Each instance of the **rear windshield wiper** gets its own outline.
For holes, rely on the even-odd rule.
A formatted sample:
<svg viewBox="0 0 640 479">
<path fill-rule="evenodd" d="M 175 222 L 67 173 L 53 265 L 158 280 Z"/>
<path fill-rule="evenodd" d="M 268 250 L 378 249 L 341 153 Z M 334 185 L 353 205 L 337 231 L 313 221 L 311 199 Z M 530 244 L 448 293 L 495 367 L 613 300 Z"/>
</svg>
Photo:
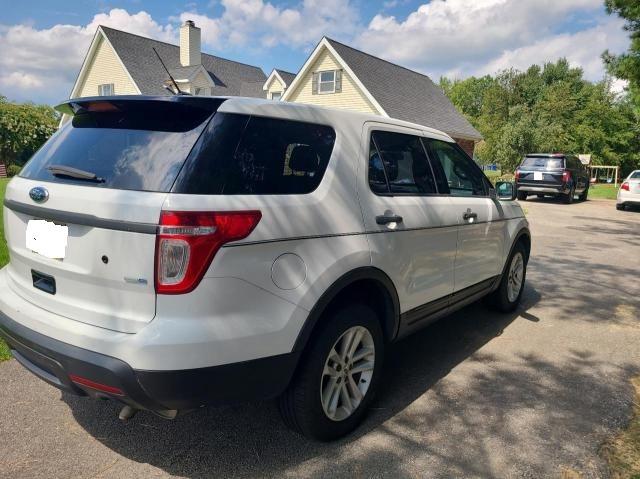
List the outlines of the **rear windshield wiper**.
<svg viewBox="0 0 640 479">
<path fill-rule="evenodd" d="M 66 177 L 83 180 L 96 182 L 101 183 L 105 182 L 104 178 L 99 177 L 94 173 L 71 167 L 63 165 L 52 165 L 46 168 L 52 175 Z"/>
</svg>

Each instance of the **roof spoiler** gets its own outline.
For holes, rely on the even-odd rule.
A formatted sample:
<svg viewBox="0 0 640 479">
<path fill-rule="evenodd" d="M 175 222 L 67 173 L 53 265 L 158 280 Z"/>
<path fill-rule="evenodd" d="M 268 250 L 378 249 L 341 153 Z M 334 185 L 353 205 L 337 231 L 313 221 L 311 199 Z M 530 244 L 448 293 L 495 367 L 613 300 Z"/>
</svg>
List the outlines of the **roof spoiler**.
<svg viewBox="0 0 640 479">
<path fill-rule="evenodd" d="M 183 95 L 161 96 L 127 95 L 122 95 L 118 96 L 106 96 L 86 97 L 70 99 L 55 106 L 55 110 L 63 114 L 73 116 L 79 113 L 88 112 L 112 112 L 121 111 L 130 107 L 137 103 L 160 102 L 178 104 L 206 110 L 215 111 L 227 99 L 222 97 L 207 97 Z"/>
</svg>

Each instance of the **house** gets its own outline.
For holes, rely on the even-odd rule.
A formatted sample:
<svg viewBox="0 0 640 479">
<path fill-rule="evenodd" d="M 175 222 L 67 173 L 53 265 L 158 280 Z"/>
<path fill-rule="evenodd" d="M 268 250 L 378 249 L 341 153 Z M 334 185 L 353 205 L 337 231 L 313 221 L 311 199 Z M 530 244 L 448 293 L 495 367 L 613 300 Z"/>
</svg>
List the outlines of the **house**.
<svg viewBox="0 0 640 479">
<path fill-rule="evenodd" d="M 182 91 L 197 95 L 246 96 L 348 109 L 401 119 L 443 130 L 456 140 L 469 154 L 473 154 L 475 143 L 482 139 L 481 135 L 452 104 L 437 85 L 427 76 L 368 54 L 326 37 L 322 38 L 297 74 L 274 68 L 268 78 L 260 68 L 207 54 L 201 52 L 201 30 L 188 20 L 181 26 L 179 45 L 174 45 L 102 26 L 97 29 L 70 96 L 77 97 L 129 94 L 170 95 L 172 86 L 166 68 Z"/>
<path fill-rule="evenodd" d="M 102 26 L 97 29 L 72 90 L 70 98 L 103 95 L 168 95 L 172 94 L 163 85 L 170 81 L 162 63 L 164 63 L 181 90 L 196 95 L 216 95 L 264 97 L 263 86 L 267 77 L 261 68 L 206 54 L 201 52 L 201 30 L 191 21 L 187 21 L 180 27 L 180 45 L 174 45 Z"/>
<path fill-rule="evenodd" d="M 277 69 L 273 69 L 263 86 L 263 89 L 266 93 L 266 99 L 280 100 L 284 92 L 290 85 L 296 77 L 296 74 Z"/>
<path fill-rule="evenodd" d="M 355 110 L 405 120 L 444 131 L 457 141 L 463 149 L 472 156 L 475 144 L 483 137 L 454 106 L 439 87 L 427 76 L 368 54 L 324 36 L 310 55 L 293 81 L 285 89 L 281 100 Z"/>
</svg>

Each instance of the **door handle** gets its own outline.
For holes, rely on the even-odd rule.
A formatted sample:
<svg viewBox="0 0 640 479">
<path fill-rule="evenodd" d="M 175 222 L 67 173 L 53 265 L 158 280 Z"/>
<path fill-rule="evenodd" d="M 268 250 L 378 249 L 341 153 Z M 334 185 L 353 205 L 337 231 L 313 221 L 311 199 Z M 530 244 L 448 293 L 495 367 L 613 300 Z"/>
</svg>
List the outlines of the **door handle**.
<svg viewBox="0 0 640 479">
<path fill-rule="evenodd" d="M 391 223 L 398 223 L 403 222 L 403 220 L 402 216 L 396 215 L 378 215 L 380 216 L 376 216 L 376 223 L 379 225 L 385 225 Z"/>
<path fill-rule="evenodd" d="M 466 209 L 468 210 L 464 213 L 463 214 L 463 218 L 465 221 L 469 220 L 473 220 L 477 219 L 477 214 L 471 211 L 471 209 Z"/>
</svg>

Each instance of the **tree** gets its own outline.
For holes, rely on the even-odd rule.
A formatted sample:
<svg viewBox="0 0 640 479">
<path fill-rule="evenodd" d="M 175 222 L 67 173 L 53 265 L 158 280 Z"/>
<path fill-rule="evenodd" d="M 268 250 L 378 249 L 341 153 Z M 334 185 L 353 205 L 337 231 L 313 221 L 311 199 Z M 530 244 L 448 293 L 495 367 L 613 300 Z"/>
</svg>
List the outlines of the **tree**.
<svg viewBox="0 0 640 479">
<path fill-rule="evenodd" d="M 621 165 L 623 174 L 640 164 L 640 126 L 631 99 L 612 94 L 610 80 L 592 83 L 584 79 L 581 68 L 572 68 L 564 58 L 554 62 L 539 66 L 533 65 L 523 72 L 512 69 L 501 72 L 494 76 L 456 80 L 441 79 L 440 85 L 452 101 L 484 136 L 484 141 L 476 149 L 476 159 L 483 164 L 498 162 L 505 173 L 512 172 L 526 154 L 536 152 L 590 153 L 595 164 Z"/>
<path fill-rule="evenodd" d="M 629 93 L 636 108 L 640 113 L 640 2 L 637 0 L 605 0 L 605 8 L 610 15 L 614 13 L 626 20 L 624 28 L 630 32 L 631 43 L 629 49 L 626 53 L 619 55 L 612 54 L 608 51 L 603 52 L 603 60 L 609 73 L 618 78 L 629 81 Z"/>
<path fill-rule="evenodd" d="M 51 107 L 43 105 L 36 105 L 28 103 L 18 104 L 7 101 L 5 97 L 0 95 L 0 162 L 4 162 L 8 165 L 13 164 L 21 165 L 54 133 L 57 128 L 59 116 Z"/>
</svg>

